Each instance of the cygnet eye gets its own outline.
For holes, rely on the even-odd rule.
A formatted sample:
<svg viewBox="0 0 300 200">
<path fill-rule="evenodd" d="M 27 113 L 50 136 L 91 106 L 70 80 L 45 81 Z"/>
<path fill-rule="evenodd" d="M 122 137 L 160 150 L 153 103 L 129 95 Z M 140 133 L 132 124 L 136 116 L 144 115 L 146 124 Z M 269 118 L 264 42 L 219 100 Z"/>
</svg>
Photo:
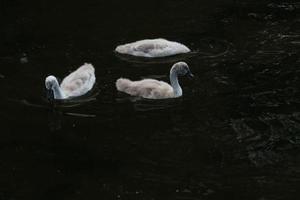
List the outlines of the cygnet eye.
<svg viewBox="0 0 300 200">
<path fill-rule="evenodd" d="M 189 70 L 187 68 L 183 68 L 182 71 L 183 75 L 187 74 Z"/>
</svg>

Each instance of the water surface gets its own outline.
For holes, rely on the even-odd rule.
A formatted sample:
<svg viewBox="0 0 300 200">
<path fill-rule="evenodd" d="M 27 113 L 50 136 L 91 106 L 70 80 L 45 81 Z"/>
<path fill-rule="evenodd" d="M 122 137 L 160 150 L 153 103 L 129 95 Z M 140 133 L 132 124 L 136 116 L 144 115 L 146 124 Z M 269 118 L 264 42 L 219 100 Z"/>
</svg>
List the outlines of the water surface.
<svg viewBox="0 0 300 200">
<path fill-rule="evenodd" d="M 300 166 L 299 147 L 300 143 L 299 70 L 300 19 L 299 14 L 300 2 L 268 0 L 255 2 L 248 0 L 233 1 L 228 0 L 140 1 L 100 1 L 90 0 L 74 2 L 66 2 L 6 0 L 0 2 L 1 11 L 0 84 L 0 102 L 1 137 L 0 144 L 0 199 L 165 199 L 193 200 L 198 199 L 299 199 Z M 192 72 L 197 76 L 193 80 L 180 79 L 184 94 L 183 98 L 157 101 L 135 98 L 116 92 L 114 81 L 121 76 L 136 79 L 150 77 L 168 81 L 168 73 L 171 65 L 178 60 L 183 60 L 189 64 Z M 85 97 L 51 107 L 45 99 L 44 80 L 50 73 L 62 78 L 85 62 L 92 62 L 96 69 L 97 85 L 91 93 Z M 197 54 L 152 61 L 117 56 L 113 51 L 116 45 L 141 39 L 162 37 L 184 43 Z"/>
</svg>

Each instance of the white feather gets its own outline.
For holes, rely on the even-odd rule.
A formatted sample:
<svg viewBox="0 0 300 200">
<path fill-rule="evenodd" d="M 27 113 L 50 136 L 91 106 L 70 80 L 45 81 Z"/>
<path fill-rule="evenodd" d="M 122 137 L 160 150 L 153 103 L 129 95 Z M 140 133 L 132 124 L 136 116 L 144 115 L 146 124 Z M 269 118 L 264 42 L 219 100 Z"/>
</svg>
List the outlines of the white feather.
<svg viewBox="0 0 300 200">
<path fill-rule="evenodd" d="M 85 94 L 92 89 L 94 84 L 96 80 L 95 75 L 95 70 L 93 66 L 90 64 L 86 63 L 83 65 L 63 79 L 62 83 L 58 87 L 58 82 L 54 76 L 50 76 L 46 78 L 46 86 L 49 90 L 50 87 L 53 90 L 55 99 L 64 99 L 68 98 L 77 97 Z"/>
<path fill-rule="evenodd" d="M 177 42 L 169 41 L 165 39 L 160 38 L 158 39 L 147 39 L 134 42 L 122 45 L 117 46 L 115 50 L 117 52 L 121 54 L 125 54 L 142 57 L 148 57 L 152 58 L 157 57 L 162 57 L 186 53 L 190 52 L 190 49 L 184 45 Z"/>
<path fill-rule="evenodd" d="M 132 81 L 128 79 L 121 78 L 117 80 L 116 85 L 117 89 L 120 91 L 124 92 L 133 96 L 140 96 L 144 98 L 155 99 L 172 98 L 176 97 L 175 96 L 172 86 L 165 82 L 156 80 L 154 79 L 146 79 L 138 81 Z"/>
<path fill-rule="evenodd" d="M 177 77 L 179 73 L 190 73 L 189 69 L 187 64 L 183 62 L 178 62 L 173 65 L 170 71 L 170 77 L 171 85 L 163 81 L 161 81 L 153 79 L 145 79 L 137 81 L 132 81 L 128 79 L 124 78 L 119 78 L 116 82 L 116 87 L 118 91 L 124 92 L 133 96 L 140 96 L 144 98 L 153 99 L 157 99 L 174 98 L 182 96 L 182 90 L 178 82 L 178 77 Z"/>
</svg>

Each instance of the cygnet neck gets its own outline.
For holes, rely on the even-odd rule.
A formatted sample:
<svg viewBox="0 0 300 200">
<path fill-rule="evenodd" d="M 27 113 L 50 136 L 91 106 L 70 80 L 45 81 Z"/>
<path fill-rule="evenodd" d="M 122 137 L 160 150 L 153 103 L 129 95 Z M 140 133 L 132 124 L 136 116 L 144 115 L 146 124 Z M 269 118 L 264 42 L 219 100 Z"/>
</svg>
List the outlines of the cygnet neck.
<svg viewBox="0 0 300 200">
<path fill-rule="evenodd" d="M 179 84 L 178 79 L 178 75 L 176 70 L 172 70 L 171 68 L 170 75 L 170 79 L 171 85 L 173 89 L 174 93 L 174 96 L 177 97 L 182 96 L 182 90 Z"/>
<path fill-rule="evenodd" d="M 54 96 L 55 99 L 62 99 L 66 98 L 66 96 L 62 90 L 61 89 L 59 85 L 57 80 L 53 83 L 52 88 L 52 89 Z"/>
</svg>

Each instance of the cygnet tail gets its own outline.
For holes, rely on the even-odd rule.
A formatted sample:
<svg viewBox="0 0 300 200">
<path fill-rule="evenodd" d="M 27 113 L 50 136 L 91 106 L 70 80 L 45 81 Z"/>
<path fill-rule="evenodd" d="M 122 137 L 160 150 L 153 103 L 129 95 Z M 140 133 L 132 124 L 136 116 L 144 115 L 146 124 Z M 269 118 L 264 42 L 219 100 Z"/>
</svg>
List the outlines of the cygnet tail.
<svg viewBox="0 0 300 200">
<path fill-rule="evenodd" d="M 121 54 L 125 54 L 129 52 L 128 51 L 131 49 L 127 46 L 129 45 L 120 45 L 116 47 L 115 51 Z"/>
<path fill-rule="evenodd" d="M 116 82 L 116 86 L 118 91 L 120 91 L 128 93 L 128 89 L 130 88 L 132 82 L 128 79 L 123 78 L 119 78 Z"/>
<path fill-rule="evenodd" d="M 84 63 L 84 65 L 82 65 L 79 69 L 83 71 L 87 71 L 91 73 L 94 73 L 95 71 L 95 70 L 92 64 L 88 63 Z"/>
</svg>

